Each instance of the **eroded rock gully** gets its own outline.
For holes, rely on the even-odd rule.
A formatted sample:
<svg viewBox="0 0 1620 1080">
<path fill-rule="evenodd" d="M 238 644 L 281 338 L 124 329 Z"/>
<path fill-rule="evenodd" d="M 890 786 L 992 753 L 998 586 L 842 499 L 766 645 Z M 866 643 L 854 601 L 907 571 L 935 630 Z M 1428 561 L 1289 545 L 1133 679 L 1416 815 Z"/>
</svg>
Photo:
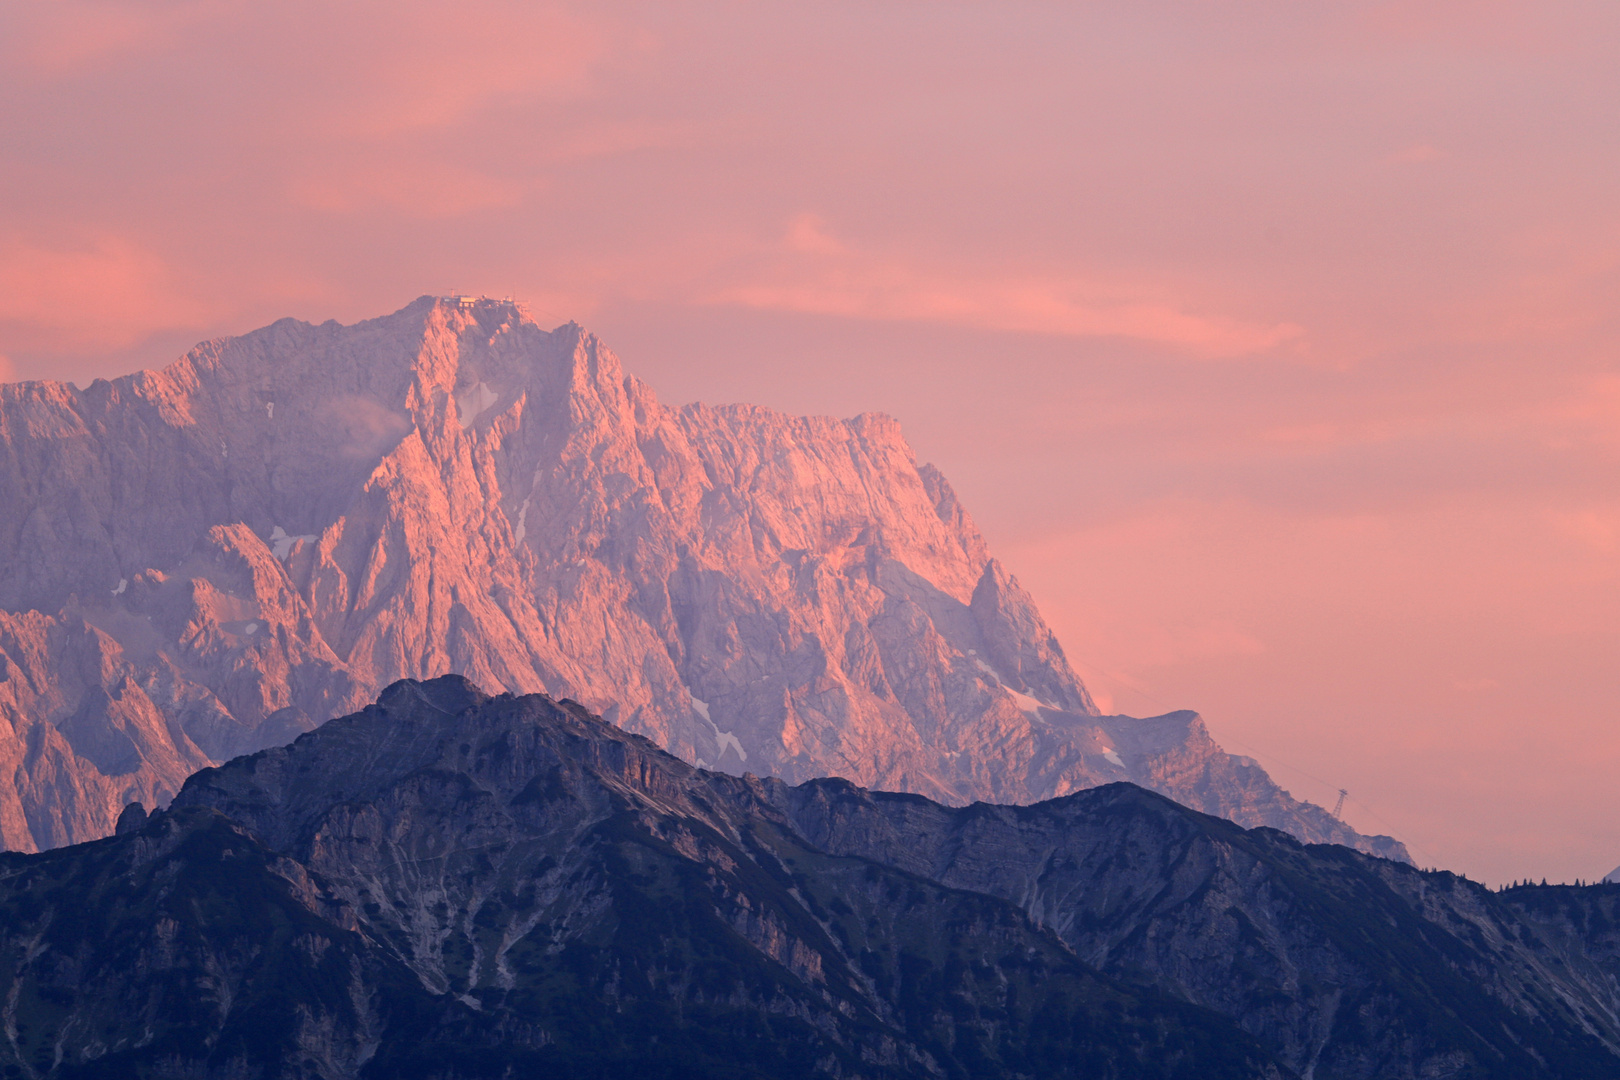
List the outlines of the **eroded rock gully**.
<svg viewBox="0 0 1620 1080">
<path fill-rule="evenodd" d="M 1211 813 L 1404 858 L 1395 841 L 1357 835 L 1319 808 L 1293 800 L 1252 763 L 1221 752 L 1192 712 L 1142 720 L 1100 716 L 1031 598 L 993 557 L 941 473 L 915 460 L 893 419 L 871 413 L 848 420 L 795 417 L 752 406 L 665 406 L 591 334 L 572 324 L 547 332 L 510 302 L 460 304 L 424 297 L 393 315 L 349 326 L 281 321 L 245 336 L 203 343 L 168 368 L 90 385 L 27 382 L 0 389 L 0 787 L 0 846 L 31 851 L 110 834 L 125 803 L 164 804 L 193 769 L 274 744 L 366 702 L 392 680 L 456 672 L 487 686 L 572 697 L 693 763 L 799 780 L 827 774 L 952 802 L 1028 802 L 1126 778 Z"/>
</svg>

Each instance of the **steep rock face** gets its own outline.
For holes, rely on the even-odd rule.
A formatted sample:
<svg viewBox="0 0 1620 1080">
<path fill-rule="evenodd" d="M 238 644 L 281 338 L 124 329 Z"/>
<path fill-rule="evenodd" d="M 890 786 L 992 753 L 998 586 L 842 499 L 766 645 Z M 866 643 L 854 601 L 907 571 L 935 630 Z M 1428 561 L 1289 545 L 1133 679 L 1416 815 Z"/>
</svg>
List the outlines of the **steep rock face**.
<svg viewBox="0 0 1620 1080">
<path fill-rule="evenodd" d="M 1193 713 L 1144 721 L 1099 715 L 1030 597 L 993 557 L 939 471 L 916 462 L 892 419 L 870 414 L 847 420 L 790 417 L 752 406 L 666 408 L 592 336 L 572 324 L 547 333 L 511 303 L 456 304 L 425 297 L 394 315 L 349 327 L 282 321 L 250 335 L 202 344 L 171 367 L 79 389 L 55 382 L 0 386 L 0 506 L 0 605 L 17 629 L 0 640 L 0 758 L 16 791 L 0 796 L 0 843 L 24 851 L 106 834 L 128 799 L 162 801 L 188 768 L 277 742 L 365 702 L 394 679 L 458 672 L 486 685 L 572 696 L 691 762 L 800 780 L 829 774 L 945 800 L 1025 802 L 1128 778 L 1207 811 L 1398 856 L 1392 840 L 1362 837 L 1218 749 Z M 81 661 L 88 635 L 99 660 Z"/>
<path fill-rule="evenodd" d="M 480 1077 L 533 1076 L 805 1078 L 1185 1078 L 1281 1080 L 1286 1076 L 1251 1039 L 1215 1013 L 1102 979 L 1009 903 L 809 847 L 764 806 L 737 803 L 759 783 L 698 771 L 570 704 L 537 697 L 488 699 L 460 679 L 394 685 L 377 704 L 281 747 L 197 775 L 168 810 L 112 839 L 35 856 L 0 856 L 0 1072 L 62 1077 Z"/>
<path fill-rule="evenodd" d="M 32 856 L 0 854 L 0 1017 L 0 1067 L 10 1077 L 156 1078 L 161 1077 L 349 1077 L 373 1056 L 383 1032 L 421 1022 L 414 979 L 406 969 L 368 945 L 343 910 L 301 866 L 273 853 L 213 812 L 193 811 L 111 839 Z"/>
<path fill-rule="evenodd" d="M 1599 886 L 1517 886 L 1504 891 L 1503 897 L 1521 922 L 1534 928 L 1538 937 L 1554 946 L 1559 956 L 1591 985 L 1604 988 L 1610 1001 L 1620 1000 L 1620 882 L 1606 882 Z"/>
<path fill-rule="evenodd" d="M 1617 886 L 1493 893 L 1471 882 L 1325 845 L 1307 847 L 1272 829 L 1245 830 L 1122 783 L 1026 807 L 947 807 L 917 795 L 873 793 L 836 779 L 798 785 L 698 770 L 568 704 L 537 697 L 487 699 L 459 679 L 396 684 L 376 705 L 278 748 L 196 774 L 173 805 L 218 810 L 326 883 L 368 937 L 383 943 L 433 991 L 507 1009 L 531 948 L 563 949 L 622 901 L 601 891 L 616 858 L 647 882 L 664 881 L 671 852 L 706 867 L 702 890 L 669 892 L 637 917 L 667 927 L 667 911 L 712 910 L 805 984 L 870 1009 L 875 1023 L 896 1023 L 884 1004 L 908 952 L 948 971 L 941 943 L 957 941 L 976 988 L 964 988 L 963 1016 L 987 1017 L 984 989 L 1014 974 L 974 966 L 1019 938 L 993 909 L 958 908 L 966 896 L 992 897 L 1021 910 L 1085 964 L 1229 1017 L 1293 1072 L 1326 1080 L 1417 1080 L 1424 1077 L 1603 1078 L 1620 1072 L 1620 987 L 1614 979 Z M 895 1042 L 943 1060 L 926 1023 L 894 1032 Z M 674 974 L 660 992 L 688 986 L 679 964 L 663 960 Z M 1036 949 L 1056 978 L 1061 965 Z"/>
<path fill-rule="evenodd" d="M 1613 918 L 1620 887 L 1569 889 L 1562 905 L 1541 899 L 1534 889 L 1499 894 L 1445 872 L 1425 872 L 1330 845 L 1303 846 L 1268 828 L 1246 832 L 1224 821 L 1196 814 L 1130 785 L 1112 785 L 1029 807 L 947 807 L 913 796 L 869 792 L 839 780 L 816 780 L 794 788 L 774 785 L 768 792 L 809 841 L 832 853 L 865 856 L 946 884 L 1014 900 L 1091 964 L 1231 1015 L 1305 1077 L 1520 1076 L 1550 1067 L 1552 1076 L 1615 1075 L 1620 1057 L 1594 1068 L 1589 1050 L 1595 1043 L 1620 1056 L 1620 997 Z"/>
</svg>

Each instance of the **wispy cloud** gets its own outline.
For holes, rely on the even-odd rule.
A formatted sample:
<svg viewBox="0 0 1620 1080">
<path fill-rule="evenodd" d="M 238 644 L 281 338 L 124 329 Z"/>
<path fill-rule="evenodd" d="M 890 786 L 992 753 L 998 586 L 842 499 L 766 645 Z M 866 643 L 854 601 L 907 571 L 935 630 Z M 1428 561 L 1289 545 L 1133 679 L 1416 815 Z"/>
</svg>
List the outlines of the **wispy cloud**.
<svg viewBox="0 0 1620 1080">
<path fill-rule="evenodd" d="M 0 53 L 16 73 L 26 73 L 53 81 L 97 70 L 120 57 L 164 51 L 178 45 L 187 32 L 234 6 L 215 2 L 173 2 L 158 4 L 118 0 L 58 0 L 50 3 L 22 3 L 6 5 L 0 25 L 6 30 L 0 38 L 8 43 Z"/>
<path fill-rule="evenodd" d="M 506 104 L 571 97 L 584 90 L 597 63 L 618 43 L 607 20 L 579 15 L 570 5 L 479 0 L 448 7 L 386 3 L 370 0 L 333 9 L 337 15 L 330 38 L 308 50 L 313 79 L 303 103 L 310 108 L 301 121 L 328 136 L 342 138 L 383 138 L 415 131 L 454 128 L 482 110 Z"/>
<path fill-rule="evenodd" d="M 432 161 L 367 164 L 338 163 L 335 167 L 326 163 L 292 179 L 289 193 L 300 206 L 331 213 L 388 212 L 423 218 L 451 218 L 475 211 L 516 206 L 525 194 L 525 185 L 512 180 L 491 176 L 470 169 Z"/>
<path fill-rule="evenodd" d="M 1446 157 L 1445 152 L 1431 144 L 1426 142 L 1412 144 L 1391 155 L 1390 160 L 1397 163 L 1415 164 L 1436 161 Z"/>
<path fill-rule="evenodd" d="M 1302 343 L 1304 328 L 1290 323 L 1264 323 L 1192 310 L 1182 304 L 1144 292 L 1136 294 L 1118 280 L 1020 272 L 997 273 L 928 266 L 916 255 L 890 255 L 862 249 L 835 237 L 817 216 L 795 216 L 772 257 L 746 280 L 716 289 L 705 298 L 709 303 L 877 320 L 935 322 L 989 329 L 1083 338 L 1129 338 L 1169 345 L 1200 357 L 1239 357 Z"/>
<path fill-rule="evenodd" d="M 466 0 L 453 6 L 360 0 L 336 6 L 301 0 L 265 5 L 219 0 L 183 0 L 159 4 L 118 0 L 57 0 L 51 3 L 15 4 L 0 12 L 0 53 L 12 66 L 11 79 L 106 81 L 122 75 L 126 64 L 148 82 L 156 72 L 191 89 L 186 99 L 194 121 L 226 108 L 240 121 L 276 127 L 284 139 L 384 139 L 414 132 L 452 128 L 489 107 L 538 100 L 557 100 L 579 94 L 604 56 L 639 36 L 626 25 L 566 3 Z"/>
<path fill-rule="evenodd" d="M 1591 508 L 1553 514 L 1554 525 L 1562 534 L 1595 553 L 1602 555 L 1612 555 L 1620 550 L 1620 510 L 1609 508 Z"/>
<path fill-rule="evenodd" d="M 186 290 L 163 259 L 126 237 L 108 234 L 71 246 L 42 246 L 19 240 L 0 242 L 0 326 L 6 326 L 8 338 L 26 343 L 41 339 L 72 348 L 119 348 L 158 330 L 204 322 L 212 313 Z"/>
</svg>

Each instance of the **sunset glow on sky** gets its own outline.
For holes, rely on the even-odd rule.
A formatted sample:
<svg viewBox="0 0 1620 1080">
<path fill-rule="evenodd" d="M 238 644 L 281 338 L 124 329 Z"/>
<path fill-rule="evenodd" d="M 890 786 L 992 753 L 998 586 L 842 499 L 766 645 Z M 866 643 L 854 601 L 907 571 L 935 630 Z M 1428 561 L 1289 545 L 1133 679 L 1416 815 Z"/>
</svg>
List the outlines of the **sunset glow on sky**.
<svg viewBox="0 0 1620 1080">
<path fill-rule="evenodd" d="M 167 363 L 201 338 L 250 330 L 284 316 L 352 322 L 449 290 L 517 296 L 548 324 L 574 319 L 595 331 L 667 401 L 749 401 L 797 412 L 889 412 L 953 482 L 997 554 L 1031 591 L 1101 704 L 1134 715 L 1198 708 L 1228 751 L 1252 754 L 1293 794 L 1330 806 L 1343 786 L 1351 825 L 1406 840 L 1417 860 L 1486 880 L 1599 878 L 1620 863 L 1620 71 L 1620 5 L 1595 2 L 1233 3 L 457 3 L 15 0 L 0 18 L 0 378 L 88 380 Z"/>
</svg>

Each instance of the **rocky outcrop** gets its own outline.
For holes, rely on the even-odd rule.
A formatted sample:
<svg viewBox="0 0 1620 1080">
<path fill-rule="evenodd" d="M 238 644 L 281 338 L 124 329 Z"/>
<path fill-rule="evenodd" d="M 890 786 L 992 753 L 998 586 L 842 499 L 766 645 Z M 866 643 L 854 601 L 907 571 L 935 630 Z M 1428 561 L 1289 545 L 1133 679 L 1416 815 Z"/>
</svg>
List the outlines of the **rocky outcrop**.
<svg viewBox="0 0 1620 1080">
<path fill-rule="evenodd" d="M 625 947 L 591 935 L 628 911 L 627 884 L 656 903 L 632 909 L 651 927 L 670 928 L 674 912 L 729 928 L 804 988 L 850 1004 L 890 1032 L 902 1060 L 943 1059 L 939 1045 L 902 1024 L 905 970 L 943 977 L 969 1030 L 1010 999 L 978 997 L 993 985 L 1034 992 L 1015 972 L 1017 949 L 1059 977 L 1056 955 L 1007 921 L 1014 910 L 1084 967 L 1226 1017 L 1294 1074 L 1341 1080 L 1416 1080 L 1423 1077 L 1599 1078 L 1620 1074 L 1620 985 L 1615 978 L 1620 886 L 1493 891 L 1445 872 L 1427 872 L 1332 845 L 1303 845 L 1275 829 L 1246 830 L 1123 783 L 1028 806 L 947 807 L 917 795 L 874 793 L 837 779 L 788 784 L 698 770 L 569 704 L 538 697 L 488 699 L 460 679 L 394 685 L 376 705 L 278 748 L 197 774 L 174 800 L 181 813 L 214 809 L 322 882 L 365 937 L 380 943 L 434 993 L 475 1003 L 498 1016 L 521 999 L 523 973 L 578 941 L 593 943 L 596 968 L 611 970 Z M 685 995 L 695 976 L 667 953 L 657 994 Z M 820 1054 L 853 1046 L 830 1024 Z M 1189 1065 L 1188 1075 L 1220 1075 L 1214 1062 Z M 1006 908 L 974 907 L 965 897 L 993 898 Z"/>
<path fill-rule="evenodd" d="M 114 838 L 38 855 L 0 855 L 0 1072 L 39 1077 L 486 1078 L 521 1076 L 805 1078 L 1073 1078 L 1284 1080 L 1287 1075 L 1253 1039 L 1216 1013 L 1102 978 L 1008 902 L 809 846 L 764 805 L 745 801 L 759 782 L 699 771 L 569 704 L 538 697 L 487 699 L 462 679 L 391 686 L 376 705 L 278 748 L 197 775 L 166 812 Z"/>
<path fill-rule="evenodd" d="M 1615 926 L 1620 887 L 1518 889 L 1501 895 L 1455 875 L 1370 858 L 1335 845 L 1302 846 L 1283 833 L 1265 828 L 1249 831 L 1191 812 L 1132 785 L 1112 785 L 1033 806 L 948 808 L 917 797 L 869 792 L 842 781 L 818 779 L 795 788 L 772 786 L 768 794 L 809 841 L 832 853 L 866 857 L 948 885 L 1013 900 L 1092 965 L 1230 1015 L 1302 1076 L 1385 1078 L 1438 1076 L 1620 1075 L 1620 985 Z"/>
<path fill-rule="evenodd" d="M 407 970 L 367 944 L 326 891 L 301 866 L 270 851 L 215 813 L 176 814 L 110 839 L 34 855 L 0 854 L 0 1067 L 8 1077 L 81 1077 L 97 1079 L 353 1078 L 373 1056 L 383 1032 L 419 1024 L 442 1011 L 417 1012 L 416 982 Z"/>
<path fill-rule="evenodd" d="M 572 324 L 547 332 L 509 302 L 448 303 L 427 296 L 391 316 L 347 327 L 284 321 L 245 336 L 202 344 L 171 367 L 89 386 L 31 382 L 0 386 L 0 561 L 0 845 L 27 851 L 108 834 L 126 802 L 163 803 L 191 769 L 285 740 L 326 718 L 358 707 L 395 679 L 459 672 L 485 685 L 571 696 L 695 764 L 801 780 L 829 774 L 951 802 L 1028 802 L 1126 778 L 1237 821 L 1401 856 L 1393 840 L 1361 837 L 1318 808 L 1292 800 L 1256 766 L 1224 754 L 1190 712 L 1147 720 L 1100 716 L 1026 590 L 994 559 L 941 473 L 915 461 L 894 420 L 870 413 L 850 420 L 792 417 L 750 406 L 667 408 L 592 335 Z"/>
</svg>

